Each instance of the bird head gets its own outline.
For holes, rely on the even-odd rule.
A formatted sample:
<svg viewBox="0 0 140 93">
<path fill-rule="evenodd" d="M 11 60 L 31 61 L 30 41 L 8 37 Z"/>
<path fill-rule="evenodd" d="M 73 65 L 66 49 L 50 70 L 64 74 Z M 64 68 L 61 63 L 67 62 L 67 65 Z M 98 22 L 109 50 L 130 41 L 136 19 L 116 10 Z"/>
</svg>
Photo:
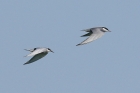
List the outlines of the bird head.
<svg viewBox="0 0 140 93">
<path fill-rule="evenodd" d="M 47 48 L 48 53 L 49 52 L 53 52 L 54 53 L 50 48 Z"/>
<path fill-rule="evenodd" d="M 108 28 L 104 27 L 102 27 L 102 31 L 105 32 L 111 32 Z"/>
</svg>

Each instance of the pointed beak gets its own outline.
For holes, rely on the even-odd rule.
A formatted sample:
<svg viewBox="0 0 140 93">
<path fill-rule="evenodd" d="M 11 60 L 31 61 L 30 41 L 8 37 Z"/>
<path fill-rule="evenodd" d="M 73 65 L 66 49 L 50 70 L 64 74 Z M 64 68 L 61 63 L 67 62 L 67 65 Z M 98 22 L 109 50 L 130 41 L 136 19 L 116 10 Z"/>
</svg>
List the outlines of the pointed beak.
<svg viewBox="0 0 140 93">
<path fill-rule="evenodd" d="M 110 30 L 107 31 L 112 32 Z"/>
<path fill-rule="evenodd" d="M 54 53 L 51 49 L 50 52 Z"/>
</svg>

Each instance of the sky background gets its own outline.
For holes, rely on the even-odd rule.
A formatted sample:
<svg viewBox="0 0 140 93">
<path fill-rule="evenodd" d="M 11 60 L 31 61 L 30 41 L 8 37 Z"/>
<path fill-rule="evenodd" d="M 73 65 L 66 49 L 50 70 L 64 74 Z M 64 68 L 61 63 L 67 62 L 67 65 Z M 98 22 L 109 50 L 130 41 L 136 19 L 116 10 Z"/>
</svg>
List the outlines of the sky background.
<svg viewBox="0 0 140 93">
<path fill-rule="evenodd" d="M 138 0 L 128 1 L 130 0 L 82 0 L 78 1 L 74 0 L 0 0 L 0 49 L 0 93 L 140 93 L 140 41 L 140 1 Z M 79 37 L 87 32 L 82 31 L 82 29 L 86 29 L 99 26 L 104 26 L 113 32 L 107 32 L 104 36 L 97 40 L 88 44 L 80 46 L 75 46 L 79 43 L 86 39 L 85 37 Z M 31 49 L 37 47 L 47 47 L 53 50 L 56 53 L 50 53 L 43 58 L 31 64 L 23 65 L 27 61 L 32 57 L 23 57 L 30 53 L 23 49 Z"/>
</svg>

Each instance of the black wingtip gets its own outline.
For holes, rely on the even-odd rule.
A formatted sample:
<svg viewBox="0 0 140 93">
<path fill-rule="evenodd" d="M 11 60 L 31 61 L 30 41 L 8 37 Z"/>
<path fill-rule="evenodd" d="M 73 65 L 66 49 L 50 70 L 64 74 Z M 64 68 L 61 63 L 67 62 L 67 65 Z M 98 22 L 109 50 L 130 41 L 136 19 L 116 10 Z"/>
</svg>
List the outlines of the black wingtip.
<svg viewBox="0 0 140 93">
<path fill-rule="evenodd" d="M 88 35 L 81 35 L 83 36 L 79 36 L 82 37 L 86 37 Z"/>
<path fill-rule="evenodd" d="M 28 64 L 26 63 L 22 64 L 24 65 Z"/>
</svg>

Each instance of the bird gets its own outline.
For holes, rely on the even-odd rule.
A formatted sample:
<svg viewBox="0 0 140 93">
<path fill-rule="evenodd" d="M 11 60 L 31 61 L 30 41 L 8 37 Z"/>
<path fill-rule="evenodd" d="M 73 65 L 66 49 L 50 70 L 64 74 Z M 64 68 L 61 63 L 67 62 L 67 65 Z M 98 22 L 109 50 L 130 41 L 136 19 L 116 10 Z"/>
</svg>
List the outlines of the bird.
<svg viewBox="0 0 140 93">
<path fill-rule="evenodd" d="M 105 32 L 111 32 L 108 28 L 104 27 L 95 27 L 93 28 L 81 30 L 84 31 L 89 32 L 87 34 L 80 36 L 83 37 L 89 36 L 87 39 L 80 43 L 75 46 L 77 46 L 86 44 L 91 42 L 103 36 Z"/>
<path fill-rule="evenodd" d="M 29 64 L 38 60 L 42 58 L 48 54 L 48 52 L 53 52 L 54 53 L 50 48 L 40 47 L 36 47 L 38 48 L 28 49 L 24 49 L 24 50 L 32 52 L 24 57 L 33 56 L 30 60 L 23 64 L 24 65 Z"/>
</svg>

